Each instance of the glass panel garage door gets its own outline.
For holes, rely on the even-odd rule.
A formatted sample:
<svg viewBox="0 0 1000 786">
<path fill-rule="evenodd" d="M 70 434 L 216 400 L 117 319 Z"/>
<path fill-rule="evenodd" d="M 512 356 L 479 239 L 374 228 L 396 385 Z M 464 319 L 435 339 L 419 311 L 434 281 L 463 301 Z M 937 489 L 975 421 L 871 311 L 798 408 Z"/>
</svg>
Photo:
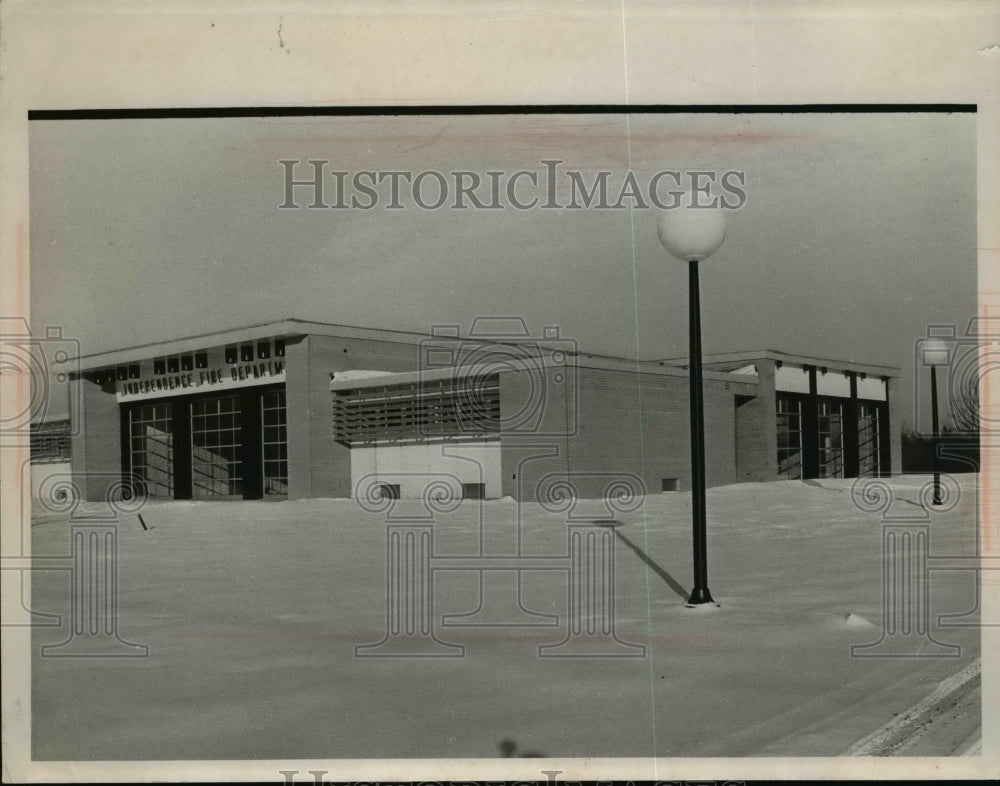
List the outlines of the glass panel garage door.
<svg viewBox="0 0 1000 786">
<path fill-rule="evenodd" d="M 286 495 L 288 491 L 287 447 L 287 434 L 284 389 L 263 394 L 261 400 L 263 471 L 263 492 L 265 496 L 273 496 Z"/>
<path fill-rule="evenodd" d="M 796 479 L 802 478 L 802 408 L 801 399 L 779 396 L 777 400 L 777 451 L 778 473 L 779 478 Z"/>
<path fill-rule="evenodd" d="M 839 402 L 825 401 L 820 401 L 818 416 L 819 460 L 819 478 L 844 478 L 843 417 L 843 404 Z"/>
<path fill-rule="evenodd" d="M 172 498 L 174 493 L 173 471 L 174 465 L 171 407 L 169 403 L 133 407 L 129 412 L 130 465 L 133 479 L 147 496 Z"/>
<path fill-rule="evenodd" d="M 239 396 L 227 396 L 218 398 L 195 399 L 191 405 L 191 445 L 192 497 L 243 496 L 241 407 Z"/>
<path fill-rule="evenodd" d="M 879 407 L 871 404 L 861 403 L 859 407 L 858 430 L 859 452 L 859 477 L 880 476 L 880 436 Z"/>
</svg>

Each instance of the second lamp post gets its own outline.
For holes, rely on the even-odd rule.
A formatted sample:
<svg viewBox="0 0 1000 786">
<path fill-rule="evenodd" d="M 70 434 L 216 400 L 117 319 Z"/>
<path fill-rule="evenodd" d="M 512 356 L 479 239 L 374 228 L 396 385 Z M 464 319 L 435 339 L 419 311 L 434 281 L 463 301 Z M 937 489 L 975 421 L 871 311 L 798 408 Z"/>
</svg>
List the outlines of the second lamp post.
<svg viewBox="0 0 1000 786">
<path fill-rule="evenodd" d="M 942 338 L 930 338 L 923 341 L 923 363 L 930 366 L 932 429 L 933 505 L 938 506 L 942 505 L 940 474 L 940 440 L 938 406 L 938 387 L 936 370 L 938 366 L 948 365 L 950 345 Z"/>
</svg>

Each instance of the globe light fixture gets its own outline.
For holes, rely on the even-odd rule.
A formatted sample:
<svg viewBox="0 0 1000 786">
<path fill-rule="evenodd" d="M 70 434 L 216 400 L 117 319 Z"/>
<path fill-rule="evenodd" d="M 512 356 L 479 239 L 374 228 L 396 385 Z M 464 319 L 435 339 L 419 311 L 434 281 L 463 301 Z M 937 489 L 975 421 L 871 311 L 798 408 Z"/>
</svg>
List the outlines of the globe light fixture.
<svg viewBox="0 0 1000 786">
<path fill-rule="evenodd" d="M 931 367 L 931 403 L 932 425 L 932 460 L 934 479 L 932 505 L 942 505 L 939 462 L 939 445 L 940 441 L 939 430 L 937 388 L 936 367 L 949 364 L 950 343 L 940 338 L 928 338 L 921 342 L 923 364 Z"/>
<path fill-rule="evenodd" d="M 708 208 L 680 207 L 675 209 L 662 211 L 657 226 L 659 240 L 665 249 L 678 260 L 686 262 L 705 260 L 718 250 L 724 242 L 726 231 L 726 221 L 724 212 L 720 209 Z"/>
<path fill-rule="evenodd" d="M 726 219 L 722 210 L 713 208 L 680 207 L 664 211 L 659 217 L 657 230 L 660 242 L 673 257 L 688 264 L 689 278 L 689 362 L 693 546 L 694 586 L 686 605 L 691 607 L 714 603 L 708 586 L 707 567 L 706 492 L 700 303 L 698 263 L 708 258 L 720 248 L 726 236 Z"/>
</svg>

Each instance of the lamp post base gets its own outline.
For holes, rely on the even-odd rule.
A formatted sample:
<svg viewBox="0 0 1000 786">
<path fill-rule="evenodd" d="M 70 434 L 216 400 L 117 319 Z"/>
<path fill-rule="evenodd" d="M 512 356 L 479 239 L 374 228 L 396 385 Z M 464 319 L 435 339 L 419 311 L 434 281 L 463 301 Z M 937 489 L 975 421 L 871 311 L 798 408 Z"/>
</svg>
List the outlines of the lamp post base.
<svg viewBox="0 0 1000 786">
<path fill-rule="evenodd" d="M 704 587 L 705 588 L 695 588 L 692 592 L 686 604 L 687 606 L 691 607 L 704 604 L 716 604 L 708 588 Z"/>
</svg>

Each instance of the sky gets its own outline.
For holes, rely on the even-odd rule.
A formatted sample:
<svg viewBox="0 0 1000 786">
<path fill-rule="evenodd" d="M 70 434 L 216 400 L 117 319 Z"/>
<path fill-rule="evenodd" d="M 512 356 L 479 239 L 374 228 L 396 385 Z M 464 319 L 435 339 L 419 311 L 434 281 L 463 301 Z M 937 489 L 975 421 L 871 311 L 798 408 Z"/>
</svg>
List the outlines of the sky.
<svg viewBox="0 0 1000 786">
<path fill-rule="evenodd" d="M 453 202 L 455 170 L 476 172 L 484 182 L 476 194 L 489 203 L 488 172 L 535 171 L 544 184 L 546 160 L 559 160 L 556 203 L 569 204 L 569 170 L 590 186 L 599 171 L 609 171 L 609 203 L 615 203 L 630 171 L 644 195 L 655 172 L 676 170 L 687 185 L 692 171 L 714 172 L 716 196 L 722 172 L 738 172 L 745 199 L 727 213 L 727 236 L 722 248 L 700 266 L 705 353 L 761 349 L 902 367 L 900 414 L 912 423 L 915 343 L 931 324 L 955 324 L 961 334 L 976 308 L 976 119 L 974 114 L 552 114 L 75 120 L 34 120 L 30 127 L 31 325 L 36 336 L 54 324 L 79 343 L 84 354 L 289 318 L 426 333 L 433 324 L 470 325 L 477 316 L 521 316 L 535 335 L 551 324 L 587 352 L 646 359 L 687 355 L 687 273 L 659 244 L 656 231 L 658 208 L 625 198 L 622 209 L 515 209 L 501 193 L 502 209 L 421 209 L 404 181 L 398 209 L 389 209 L 389 183 L 381 183 L 374 208 L 310 209 L 311 189 L 296 189 L 297 209 L 285 209 L 285 160 L 296 161 L 295 177 L 311 176 L 308 159 L 326 160 L 325 172 L 347 171 L 348 195 L 368 199 L 349 185 L 357 171 L 443 172 Z M 437 196 L 436 179 L 427 176 L 422 191 L 425 204 Z M 518 199 L 546 195 L 522 179 Z M 323 199 L 334 202 L 332 174 Z M 661 200 L 674 183 L 661 179 Z"/>
</svg>

